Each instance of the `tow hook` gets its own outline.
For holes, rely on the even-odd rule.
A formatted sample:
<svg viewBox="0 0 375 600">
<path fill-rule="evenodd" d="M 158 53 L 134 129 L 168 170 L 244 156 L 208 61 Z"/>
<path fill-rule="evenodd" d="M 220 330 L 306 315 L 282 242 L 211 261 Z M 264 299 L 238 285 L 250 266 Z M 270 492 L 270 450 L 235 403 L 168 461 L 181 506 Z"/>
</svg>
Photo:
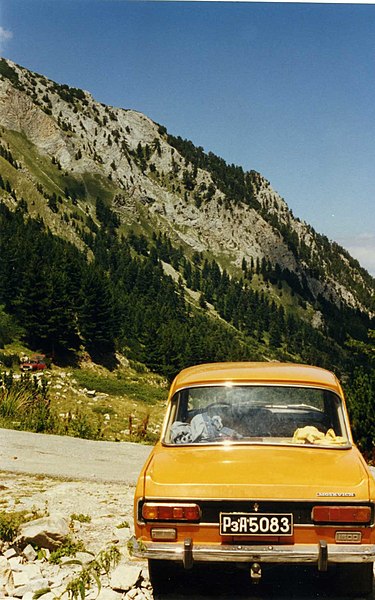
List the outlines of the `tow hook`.
<svg viewBox="0 0 375 600">
<path fill-rule="evenodd" d="M 253 583 L 259 583 L 262 576 L 261 564 L 257 563 L 253 563 L 251 566 L 250 571 L 250 576 Z"/>
</svg>

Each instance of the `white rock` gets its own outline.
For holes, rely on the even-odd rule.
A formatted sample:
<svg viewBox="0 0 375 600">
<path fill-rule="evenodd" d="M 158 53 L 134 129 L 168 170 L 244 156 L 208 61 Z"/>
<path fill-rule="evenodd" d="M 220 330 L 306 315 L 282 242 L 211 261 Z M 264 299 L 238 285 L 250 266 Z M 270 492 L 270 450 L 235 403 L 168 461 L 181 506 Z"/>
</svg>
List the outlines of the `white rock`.
<svg viewBox="0 0 375 600">
<path fill-rule="evenodd" d="M 13 595 L 18 598 L 23 598 L 23 596 L 29 592 L 35 592 L 39 590 L 49 588 L 48 580 L 44 579 L 40 579 L 38 580 L 34 580 L 31 582 L 29 582 L 25 585 L 18 587 L 14 589 Z"/>
<path fill-rule="evenodd" d="M 145 589 L 152 589 L 152 587 L 151 582 L 147 579 L 142 581 L 141 586 L 142 590 Z"/>
<path fill-rule="evenodd" d="M 27 574 L 23 571 L 13 571 L 13 575 L 14 587 L 16 588 L 27 585 L 29 582 L 29 578 Z"/>
<path fill-rule="evenodd" d="M 25 558 L 30 562 L 34 561 L 37 557 L 37 553 L 31 544 L 28 544 L 24 549 L 22 553 Z"/>
<path fill-rule="evenodd" d="M 117 541 L 124 542 L 128 540 L 129 536 L 129 528 L 115 528 L 112 533 L 113 537 L 112 539 Z"/>
<path fill-rule="evenodd" d="M 92 600 L 96 599 L 97 595 L 97 589 L 95 588 L 91 588 L 85 591 L 85 600 Z"/>
<path fill-rule="evenodd" d="M 140 577 L 141 568 L 136 566 L 130 565 L 120 564 L 112 573 L 110 579 L 110 585 L 113 590 L 127 591 L 131 588 L 135 586 Z"/>
<path fill-rule="evenodd" d="M 17 556 L 17 553 L 15 549 L 13 548 L 8 548 L 3 554 L 8 560 L 13 557 Z"/>
<path fill-rule="evenodd" d="M 52 592 L 47 592 L 41 596 L 41 600 L 56 600 L 56 595 Z M 36 592 L 32 592 L 32 598 L 34 597 L 34 593 Z M 25 600 L 24 596 L 22 599 L 23 600 Z"/>
<path fill-rule="evenodd" d="M 93 561 L 95 557 L 94 556 L 94 555 L 88 552 L 77 552 L 75 556 L 75 559 L 79 561 L 84 565 L 86 565 Z"/>
<path fill-rule="evenodd" d="M 124 597 L 122 593 L 120 593 L 116 592 L 110 588 L 105 587 L 107 588 L 102 588 L 98 596 L 97 595 L 97 600 L 119 600 Z"/>
<path fill-rule="evenodd" d="M 21 571 L 22 569 L 21 561 L 21 557 L 17 556 L 13 556 L 13 557 L 9 559 L 9 563 L 11 568 L 13 572 Z"/>
<path fill-rule="evenodd" d="M 31 564 L 24 564 L 23 567 L 22 572 L 27 575 L 27 576 L 30 580 L 43 579 L 42 575 L 40 565 L 33 563 L 29 563 Z"/>
<path fill-rule="evenodd" d="M 4 592 L 8 595 L 12 595 L 14 586 L 13 574 L 9 563 L 5 556 L 0 556 L 0 594 L 4 593 Z"/>
</svg>

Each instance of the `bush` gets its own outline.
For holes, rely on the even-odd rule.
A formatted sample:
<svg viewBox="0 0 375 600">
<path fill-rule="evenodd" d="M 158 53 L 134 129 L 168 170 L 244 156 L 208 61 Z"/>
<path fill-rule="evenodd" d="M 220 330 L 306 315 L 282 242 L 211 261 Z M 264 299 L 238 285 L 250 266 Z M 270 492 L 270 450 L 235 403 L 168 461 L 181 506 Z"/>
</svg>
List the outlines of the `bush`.
<svg viewBox="0 0 375 600">
<path fill-rule="evenodd" d="M 374 464 L 375 460 L 375 451 L 374 447 L 375 437 L 375 375 L 374 371 L 367 372 L 362 368 L 358 368 L 354 373 L 347 387 L 347 392 L 348 408 L 352 426 L 354 439 L 359 446 L 366 459 Z"/>
<path fill-rule="evenodd" d="M 10 512 L 0 512 L 0 539 L 4 541 L 11 542 L 17 537 L 20 525 L 29 519 L 26 519 L 27 511 L 14 512 Z"/>
<path fill-rule="evenodd" d="M 48 385 L 44 378 L 39 379 L 28 374 L 23 374 L 19 379 L 15 379 L 12 370 L 10 373 L 0 373 L 0 417 L 7 423 L 14 425 L 14 419 L 17 419 L 17 425 L 25 429 L 37 432 L 52 431 L 54 428 L 55 420 L 50 408 L 50 401 L 48 395 Z"/>
<path fill-rule="evenodd" d="M 11 369 L 19 364 L 19 358 L 17 354 L 5 354 L 4 352 L 0 352 L 0 364 L 1 364 L 7 368 Z"/>
<path fill-rule="evenodd" d="M 51 553 L 49 558 L 49 562 L 53 564 L 58 564 L 61 562 L 61 558 L 68 556 L 75 556 L 79 552 L 87 552 L 82 541 L 75 542 L 69 537 L 64 544 L 63 544 L 56 550 Z"/>
<path fill-rule="evenodd" d="M 103 424 L 102 419 L 93 420 L 88 413 L 82 411 L 78 411 L 74 414 L 68 413 L 61 425 L 64 434 L 69 436 L 95 440 L 102 438 L 102 428 Z"/>
</svg>

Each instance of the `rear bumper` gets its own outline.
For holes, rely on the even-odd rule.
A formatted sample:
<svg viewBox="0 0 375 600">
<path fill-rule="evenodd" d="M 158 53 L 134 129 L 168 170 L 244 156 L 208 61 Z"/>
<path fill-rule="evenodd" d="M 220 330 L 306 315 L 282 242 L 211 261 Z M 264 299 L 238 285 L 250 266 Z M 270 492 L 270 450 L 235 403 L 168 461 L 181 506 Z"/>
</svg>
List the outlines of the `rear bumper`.
<svg viewBox="0 0 375 600">
<path fill-rule="evenodd" d="M 323 540 L 317 544 L 271 545 L 258 546 L 244 545 L 204 545 L 200 544 L 194 545 L 189 539 L 182 543 L 162 543 L 157 542 L 139 543 L 133 537 L 133 555 L 140 558 L 170 560 L 181 561 L 190 565 L 196 562 L 258 562 L 288 564 L 299 563 L 316 564 L 320 570 L 325 570 L 328 563 L 366 563 L 375 561 L 375 545 L 351 544 L 340 545 L 326 544 Z"/>
</svg>

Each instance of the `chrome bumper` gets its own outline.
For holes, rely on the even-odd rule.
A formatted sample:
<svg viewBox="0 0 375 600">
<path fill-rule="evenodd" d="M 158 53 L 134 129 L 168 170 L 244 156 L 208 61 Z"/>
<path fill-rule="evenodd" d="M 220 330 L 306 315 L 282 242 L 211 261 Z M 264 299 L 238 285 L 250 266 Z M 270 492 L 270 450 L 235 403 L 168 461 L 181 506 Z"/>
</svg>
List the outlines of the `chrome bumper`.
<svg viewBox="0 0 375 600">
<path fill-rule="evenodd" d="M 375 545 L 349 544 L 341 545 L 327 544 L 323 541 L 317 544 L 304 545 L 300 544 L 288 545 L 264 545 L 260 546 L 242 545 L 193 545 L 189 539 L 182 543 L 168 543 L 154 542 L 150 543 L 138 542 L 133 538 L 133 556 L 140 558 L 170 560 L 180 561 L 186 564 L 186 554 L 189 553 L 189 563 L 200 562 L 242 562 L 291 563 L 308 563 L 318 565 L 319 570 L 325 570 L 328 563 L 366 563 L 375 561 Z"/>
</svg>

